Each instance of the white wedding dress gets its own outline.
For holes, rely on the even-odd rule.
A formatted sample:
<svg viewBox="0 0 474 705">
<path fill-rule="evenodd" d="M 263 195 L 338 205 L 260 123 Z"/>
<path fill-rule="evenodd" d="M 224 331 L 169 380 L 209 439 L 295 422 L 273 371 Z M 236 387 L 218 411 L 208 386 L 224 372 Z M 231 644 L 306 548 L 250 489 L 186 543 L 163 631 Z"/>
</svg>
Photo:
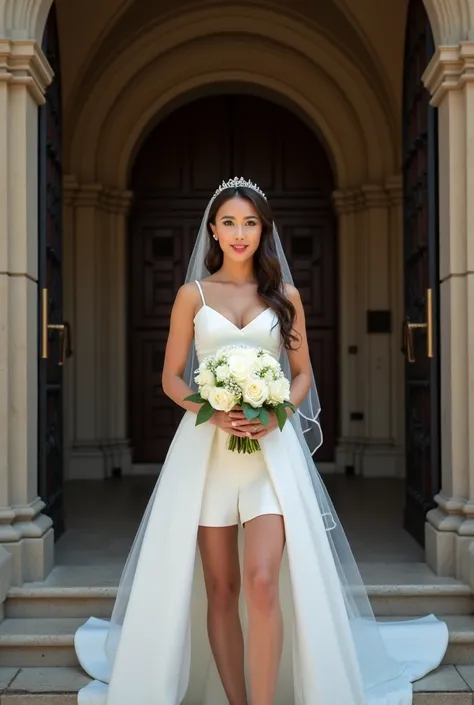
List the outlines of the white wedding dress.
<svg viewBox="0 0 474 705">
<path fill-rule="evenodd" d="M 206 424 L 195 427 L 195 415 L 186 412 L 175 435 L 123 575 L 111 623 L 91 617 L 75 634 L 77 659 L 93 681 L 79 692 L 78 705 L 228 705 L 210 650 L 206 629 L 206 600 L 200 559 L 196 541 L 203 493 L 216 426 Z M 407 622 L 376 622 L 369 613 L 366 617 L 355 610 L 356 595 L 349 598 L 330 544 L 332 532 L 324 525 L 301 445 L 292 423 L 287 423 L 282 432 L 274 431 L 261 441 L 262 452 L 285 519 L 286 547 L 281 573 L 280 590 L 285 629 L 285 640 L 275 705 L 411 705 L 413 681 L 440 665 L 448 643 L 447 626 L 432 615 Z M 241 330 L 212 308 L 204 305 L 195 317 L 195 342 L 198 358 L 215 352 L 220 346 L 237 343 L 267 348 L 278 358 L 280 345 L 278 322 L 274 313 L 268 308 Z M 245 604 L 240 605 L 245 632 Z"/>
</svg>

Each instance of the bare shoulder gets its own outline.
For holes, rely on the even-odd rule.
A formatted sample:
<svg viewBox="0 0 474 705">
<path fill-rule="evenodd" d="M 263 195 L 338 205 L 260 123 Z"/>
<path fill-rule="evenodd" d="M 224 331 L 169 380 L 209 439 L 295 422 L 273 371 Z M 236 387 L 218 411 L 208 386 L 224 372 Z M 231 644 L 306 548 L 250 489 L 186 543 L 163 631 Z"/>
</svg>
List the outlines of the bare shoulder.
<svg viewBox="0 0 474 705">
<path fill-rule="evenodd" d="M 189 282 L 182 285 L 178 290 L 175 300 L 175 306 L 183 310 L 190 309 L 194 310 L 200 301 L 200 294 L 196 282 Z"/>
<path fill-rule="evenodd" d="M 299 304 L 301 302 L 301 298 L 299 292 L 297 288 L 291 284 L 285 282 L 284 289 L 286 297 L 295 305 Z"/>
</svg>

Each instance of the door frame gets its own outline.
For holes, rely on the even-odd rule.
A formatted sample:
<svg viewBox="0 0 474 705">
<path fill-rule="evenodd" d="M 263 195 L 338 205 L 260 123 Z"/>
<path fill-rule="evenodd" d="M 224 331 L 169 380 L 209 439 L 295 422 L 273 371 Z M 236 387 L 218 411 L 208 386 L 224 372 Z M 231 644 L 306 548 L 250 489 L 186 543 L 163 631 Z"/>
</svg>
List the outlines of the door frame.
<svg viewBox="0 0 474 705">
<path fill-rule="evenodd" d="M 437 109 L 431 106 L 429 94 L 422 83 L 422 75 L 435 51 L 435 44 L 428 16 L 422 0 L 411 0 L 408 10 L 406 30 L 403 87 L 402 130 L 403 161 L 404 235 L 404 305 L 405 319 L 404 336 L 419 335 L 416 328 L 411 334 L 407 327 L 410 303 L 406 275 L 406 267 L 410 233 L 410 214 L 408 210 L 407 179 L 414 155 L 421 155 L 420 145 L 426 144 L 426 191 L 428 220 L 427 229 L 427 245 L 428 287 L 431 292 L 431 302 L 426 293 L 426 319 L 412 322 L 418 325 L 428 325 L 431 318 L 431 331 L 427 327 L 426 336 L 431 333 L 433 356 L 429 362 L 429 371 L 425 380 L 429 386 L 429 428 L 424 429 L 429 439 L 429 472 L 421 478 L 417 477 L 413 462 L 412 440 L 415 448 L 415 433 L 409 407 L 411 386 L 424 380 L 415 380 L 409 375 L 410 365 L 408 350 L 405 344 L 405 425 L 406 483 L 404 519 L 404 528 L 424 547 L 426 513 L 435 506 L 434 497 L 441 487 L 440 388 L 439 264 L 438 161 L 438 120 Z M 407 92 L 414 89 L 412 68 L 408 51 L 413 44 L 409 39 L 409 32 L 419 32 L 419 38 L 415 33 L 415 41 L 424 53 L 424 66 L 418 66 L 419 72 L 415 88 L 416 100 L 424 100 L 426 108 L 426 123 L 419 127 L 415 142 L 410 143 L 408 135 L 411 104 L 407 105 Z M 417 429 L 420 437 L 424 430 Z"/>
</svg>

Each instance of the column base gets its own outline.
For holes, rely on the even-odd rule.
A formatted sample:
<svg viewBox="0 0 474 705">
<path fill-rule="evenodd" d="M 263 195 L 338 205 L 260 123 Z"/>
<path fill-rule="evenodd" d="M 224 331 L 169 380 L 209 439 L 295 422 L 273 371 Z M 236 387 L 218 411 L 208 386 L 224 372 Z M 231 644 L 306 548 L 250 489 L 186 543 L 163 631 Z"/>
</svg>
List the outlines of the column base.
<svg viewBox="0 0 474 705">
<path fill-rule="evenodd" d="M 41 538 L 24 538 L 17 542 L 2 545 L 8 553 L 9 552 L 13 559 L 12 585 L 20 586 L 26 582 L 39 581 L 43 581 L 51 571 L 54 565 L 54 532 L 51 527 Z"/>
<path fill-rule="evenodd" d="M 0 546 L 0 620 L 4 618 L 4 613 L 3 606 L 8 592 L 13 583 L 13 559 L 11 554 L 2 546 Z"/>
<path fill-rule="evenodd" d="M 427 564 L 433 571 L 436 575 L 446 577 L 454 577 L 456 572 L 455 545 L 456 535 L 453 531 L 440 531 L 428 522 L 425 522 L 425 560 Z"/>
<path fill-rule="evenodd" d="M 116 474 L 123 475 L 132 474 L 132 456 L 129 439 L 119 439 L 117 440 L 107 440 L 100 444 L 96 442 L 79 446 L 77 444 L 67 452 L 66 480 L 103 480 Z"/>
<path fill-rule="evenodd" d="M 388 442 L 379 442 L 369 439 L 353 438 L 344 438 L 339 441 L 336 451 L 336 472 L 344 473 L 348 468 L 352 468 L 355 475 L 370 478 L 403 478 L 405 466 L 404 448 Z"/>
<path fill-rule="evenodd" d="M 458 578 L 461 570 L 458 558 L 458 540 L 461 538 L 458 533 L 464 521 L 462 513 L 464 501 L 453 497 L 448 497 L 441 492 L 434 498 L 438 506 L 427 513 L 427 521 L 425 525 L 425 559 L 430 568 L 439 576 Z"/>
<path fill-rule="evenodd" d="M 11 557 L 11 585 L 20 585 L 28 581 L 43 581 L 51 570 L 54 563 L 54 532 L 52 528 L 52 520 L 47 516 L 41 513 L 44 508 L 44 502 L 39 498 L 33 501 L 29 505 L 1 508 L 0 517 L 4 523 L 0 527 L 0 545 Z M 0 577 L 2 568 L 1 553 L 0 551 Z"/>
</svg>

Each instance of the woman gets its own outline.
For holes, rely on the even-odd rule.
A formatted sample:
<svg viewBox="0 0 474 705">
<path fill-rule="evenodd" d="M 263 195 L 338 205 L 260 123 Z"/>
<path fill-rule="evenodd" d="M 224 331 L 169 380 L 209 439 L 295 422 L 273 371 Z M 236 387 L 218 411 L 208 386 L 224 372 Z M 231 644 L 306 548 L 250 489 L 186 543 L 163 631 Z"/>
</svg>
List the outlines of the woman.
<svg viewBox="0 0 474 705">
<path fill-rule="evenodd" d="M 136 705 L 274 705 L 410 705 L 412 698 L 411 682 L 439 664 L 447 646 L 447 627 L 432 616 L 407 623 L 377 624 L 342 528 L 310 456 L 320 444 L 319 405 L 310 364 L 302 304 L 291 278 L 266 197 L 256 185 L 237 177 L 219 187 L 206 210 L 188 270 L 187 282 L 178 292 L 172 313 L 163 374 L 163 391 L 187 411 L 174 438 L 123 573 L 110 625 L 92 618 L 76 633 L 76 651 L 83 668 L 96 680 L 79 693 L 79 704 Z M 209 422 L 196 427 L 197 403 L 184 400 L 191 394 L 192 375 L 200 359 L 229 343 L 265 348 L 281 361 L 291 380 L 291 402 L 297 410 L 280 433 L 272 414 L 268 426 L 246 420 L 240 409 L 215 413 Z M 245 456 L 228 450 L 225 442 L 230 434 L 259 440 L 261 451 Z M 245 527 L 241 568 L 239 556 L 239 525 Z"/>
</svg>

